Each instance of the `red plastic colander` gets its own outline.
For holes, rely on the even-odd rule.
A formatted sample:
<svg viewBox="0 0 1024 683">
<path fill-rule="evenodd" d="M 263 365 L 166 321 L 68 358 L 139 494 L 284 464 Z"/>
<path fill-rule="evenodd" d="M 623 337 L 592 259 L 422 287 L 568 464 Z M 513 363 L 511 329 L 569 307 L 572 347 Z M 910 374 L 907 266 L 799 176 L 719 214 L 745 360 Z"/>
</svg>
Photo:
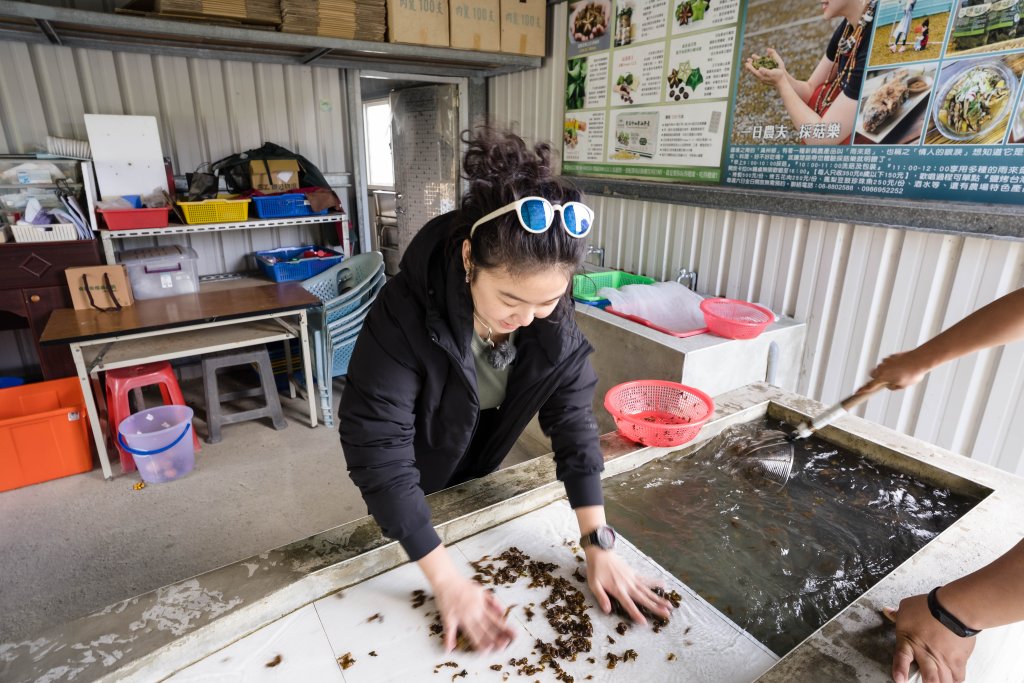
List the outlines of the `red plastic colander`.
<svg viewBox="0 0 1024 683">
<path fill-rule="evenodd" d="M 745 301 L 722 298 L 704 299 L 700 304 L 709 331 L 719 336 L 732 339 L 751 339 L 760 335 L 767 326 L 774 321 L 774 314 L 768 309 Z"/>
<path fill-rule="evenodd" d="M 624 438 L 650 446 L 664 447 L 681 445 L 695 438 L 704 424 L 714 412 L 714 404 L 712 398 L 697 389 L 673 382 L 657 380 L 640 380 L 623 383 L 611 388 L 606 394 L 604 402 L 605 407 L 614 419 L 619 432 Z"/>
</svg>

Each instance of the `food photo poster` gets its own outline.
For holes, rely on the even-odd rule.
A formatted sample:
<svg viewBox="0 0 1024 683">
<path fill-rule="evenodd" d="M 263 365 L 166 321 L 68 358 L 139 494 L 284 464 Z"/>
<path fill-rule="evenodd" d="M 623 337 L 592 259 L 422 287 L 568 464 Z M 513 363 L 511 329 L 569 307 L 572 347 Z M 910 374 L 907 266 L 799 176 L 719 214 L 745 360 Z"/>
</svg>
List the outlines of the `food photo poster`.
<svg viewBox="0 0 1024 683">
<path fill-rule="evenodd" d="M 1024 107 L 1020 106 L 1024 73 L 1024 0 L 828 0 L 790 0 L 574 0 L 568 4 L 562 171 L 570 175 L 685 183 L 707 183 L 790 191 L 1024 204 Z"/>
</svg>

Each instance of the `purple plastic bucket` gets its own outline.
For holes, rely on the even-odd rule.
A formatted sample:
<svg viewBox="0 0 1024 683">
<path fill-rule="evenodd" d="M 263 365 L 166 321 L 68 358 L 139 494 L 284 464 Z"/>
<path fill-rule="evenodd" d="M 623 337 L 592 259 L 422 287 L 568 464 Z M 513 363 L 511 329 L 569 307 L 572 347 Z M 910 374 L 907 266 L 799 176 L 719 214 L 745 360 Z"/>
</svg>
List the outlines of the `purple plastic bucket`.
<svg viewBox="0 0 1024 683">
<path fill-rule="evenodd" d="M 177 479 L 191 471 L 194 466 L 194 447 L 191 433 L 193 410 L 186 406 L 168 405 L 155 407 L 135 413 L 124 419 L 118 427 L 118 440 L 121 447 L 132 455 L 142 479 L 147 483 L 161 483 Z"/>
</svg>

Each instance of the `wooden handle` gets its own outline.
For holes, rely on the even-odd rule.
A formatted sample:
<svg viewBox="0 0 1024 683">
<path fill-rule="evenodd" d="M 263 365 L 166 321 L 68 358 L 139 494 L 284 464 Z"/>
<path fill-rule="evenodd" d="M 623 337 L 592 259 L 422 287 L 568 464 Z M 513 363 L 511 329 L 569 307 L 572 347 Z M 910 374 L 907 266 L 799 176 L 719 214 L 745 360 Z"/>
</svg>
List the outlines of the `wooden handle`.
<svg viewBox="0 0 1024 683">
<path fill-rule="evenodd" d="M 888 385 L 882 382 L 872 381 L 860 388 L 852 395 L 842 401 L 840 405 L 848 412 L 865 401 L 872 395 Z"/>
</svg>

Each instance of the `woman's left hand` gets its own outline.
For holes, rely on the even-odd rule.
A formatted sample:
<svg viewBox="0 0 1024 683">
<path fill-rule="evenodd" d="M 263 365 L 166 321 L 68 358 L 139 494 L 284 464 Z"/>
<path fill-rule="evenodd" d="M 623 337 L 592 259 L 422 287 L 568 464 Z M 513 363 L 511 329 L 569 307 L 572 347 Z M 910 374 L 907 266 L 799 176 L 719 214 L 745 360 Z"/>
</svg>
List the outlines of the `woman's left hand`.
<svg viewBox="0 0 1024 683">
<path fill-rule="evenodd" d="M 615 598 L 635 623 L 645 624 L 646 620 L 637 606 L 642 606 L 657 616 L 667 618 L 672 607 L 670 601 L 652 592 L 652 587 L 657 584 L 638 575 L 613 551 L 592 547 L 586 549 L 588 585 L 596 598 L 600 609 L 607 614 L 611 612 L 611 598 Z"/>
</svg>

